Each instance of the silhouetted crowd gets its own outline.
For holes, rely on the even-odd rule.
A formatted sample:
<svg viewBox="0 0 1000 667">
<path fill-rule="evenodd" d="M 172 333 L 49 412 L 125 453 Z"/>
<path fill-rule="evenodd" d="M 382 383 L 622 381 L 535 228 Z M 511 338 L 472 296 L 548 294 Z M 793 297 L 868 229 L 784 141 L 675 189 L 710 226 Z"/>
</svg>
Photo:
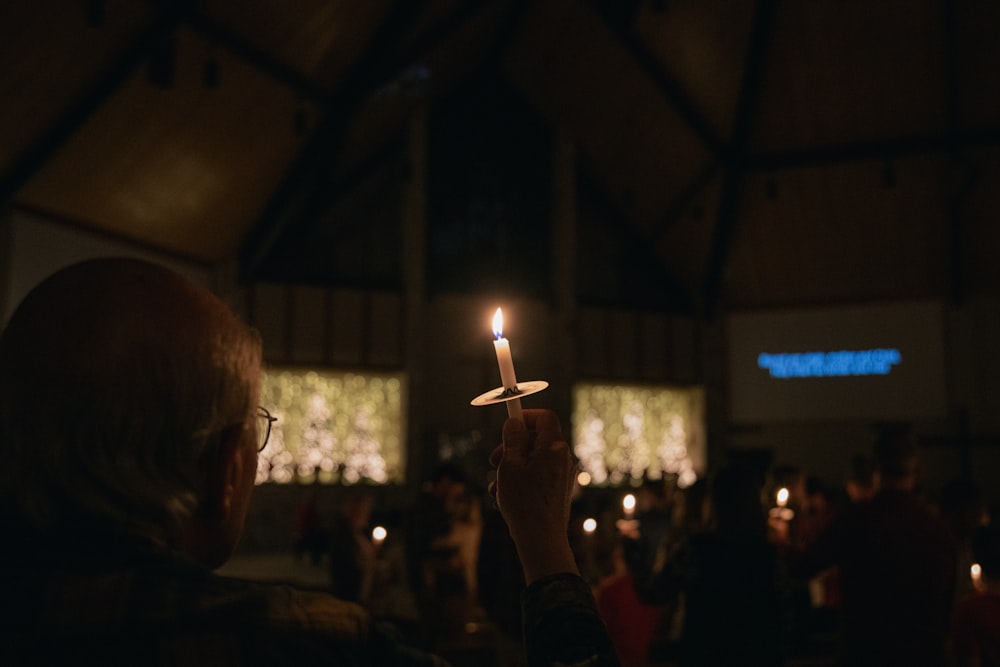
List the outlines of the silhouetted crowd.
<svg viewBox="0 0 1000 667">
<path fill-rule="evenodd" d="M 872 454 L 846 460 L 844 479 L 831 486 L 795 466 L 728 463 L 687 488 L 678 488 L 675 477 L 667 475 L 622 488 L 575 488 L 571 513 L 570 539 L 580 570 L 592 586 L 598 606 L 623 665 L 785 665 L 789 664 L 947 666 L 1000 664 L 1000 541 L 983 494 L 968 478 L 957 479 L 932 494 L 919 483 L 918 443 L 909 427 L 893 426 L 878 430 Z M 516 636 L 518 619 L 515 593 L 520 587 L 513 553 L 504 553 L 505 526 L 491 526 L 494 513 L 455 463 L 436 468 L 399 526 L 401 543 L 395 595 L 409 595 L 408 617 L 395 616 L 431 644 L 459 636 L 469 624 L 494 626 Z M 339 566 L 335 556 L 332 581 L 357 581 L 356 568 Z M 619 502 L 626 491 L 635 496 L 634 508 L 623 509 Z M 381 559 L 377 550 L 354 550 L 360 558 Z M 342 536 L 332 541 L 335 551 L 351 541 Z M 369 523 L 354 534 L 370 535 Z"/>
</svg>

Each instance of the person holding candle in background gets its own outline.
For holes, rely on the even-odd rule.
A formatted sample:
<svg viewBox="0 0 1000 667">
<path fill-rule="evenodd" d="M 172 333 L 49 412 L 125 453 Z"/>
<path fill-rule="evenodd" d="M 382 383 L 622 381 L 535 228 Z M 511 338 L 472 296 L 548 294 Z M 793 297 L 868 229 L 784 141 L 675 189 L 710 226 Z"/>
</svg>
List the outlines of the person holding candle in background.
<svg viewBox="0 0 1000 667">
<path fill-rule="evenodd" d="M 632 512 L 626 506 L 626 499 L 633 494 L 628 494 L 623 501 L 626 518 L 618 523 L 618 528 L 623 540 L 624 555 L 632 570 L 640 572 L 652 572 L 678 538 L 673 519 L 674 508 L 667 488 L 674 489 L 675 480 L 659 479 L 645 479 L 636 492 Z"/>
<path fill-rule="evenodd" d="M 622 502 L 623 512 L 625 519 L 632 519 L 636 508 L 636 498 L 634 494 L 629 493 L 624 496 Z"/>
<path fill-rule="evenodd" d="M 374 498 L 370 490 L 364 487 L 358 486 L 347 489 L 330 530 L 328 553 L 331 590 L 337 597 L 367 606 L 371 594 L 375 565 L 376 553 L 369 529 Z"/>
<path fill-rule="evenodd" d="M 871 500 L 851 505 L 831 521 L 810 545 L 789 545 L 788 556 L 793 576 L 805 581 L 832 566 L 839 567 L 841 662 L 847 665 L 906 665 L 910 667 L 938 667 L 947 664 L 946 647 L 955 587 L 957 544 L 945 521 L 917 495 L 918 446 L 911 426 L 904 424 L 889 424 L 877 429 L 873 450 L 879 489 Z"/>
<path fill-rule="evenodd" d="M 658 517 L 664 484 L 663 480 L 646 479 L 634 492 L 623 495 L 621 504 L 623 517 L 614 522 L 618 532 L 605 534 L 597 550 L 597 564 L 598 576 L 595 593 L 599 608 L 614 642 L 623 666 L 639 667 L 648 664 L 656 642 L 668 639 L 668 628 L 664 623 L 664 613 L 671 608 L 661 604 L 646 604 L 638 597 L 633 572 L 650 572 L 661 546 L 666 546 L 666 536 L 659 518 L 669 519 L 665 516 Z M 629 564 L 629 559 L 648 558 L 648 563 Z"/>
<path fill-rule="evenodd" d="M 728 464 L 715 471 L 709 478 L 709 519 L 706 529 L 685 535 L 649 570 L 648 561 L 631 558 L 627 559 L 638 598 L 647 604 L 672 604 L 684 600 L 677 662 L 682 667 L 729 667 L 735 665 L 753 665 L 759 667 L 780 667 L 784 662 L 786 648 L 787 593 L 782 565 L 776 548 L 768 542 L 765 509 L 761 501 L 762 482 L 756 470 L 744 465 Z"/>
<path fill-rule="evenodd" d="M 61 270 L 34 288 L 16 309 L 0 338 L 0 519 L 6 534 L 21 536 L 21 548 L 1 554 L 4 595 L 0 600 L 0 661 L 7 665 L 124 664 L 181 664 L 193 667 L 224 664 L 444 665 L 442 658 L 403 645 L 360 606 L 325 593 L 224 577 L 211 572 L 230 557 L 242 533 L 254 485 L 258 454 L 269 432 L 270 414 L 257 407 L 262 362 L 261 339 L 210 291 L 155 263 L 121 258 L 90 260 Z M 523 605 L 527 664 L 615 664 L 614 654 L 587 587 L 578 576 L 566 535 L 570 491 L 577 468 L 552 413 L 531 411 L 505 424 L 494 493 L 515 542 L 527 584 Z"/>
<path fill-rule="evenodd" d="M 994 667 L 1000 665 L 1000 525 L 986 524 L 975 529 L 972 539 L 972 552 L 978 571 L 978 581 L 974 590 L 959 600 L 954 609 L 952 620 L 952 652 L 956 667 Z M 970 575 L 970 579 L 976 579 L 974 570 Z"/>
</svg>

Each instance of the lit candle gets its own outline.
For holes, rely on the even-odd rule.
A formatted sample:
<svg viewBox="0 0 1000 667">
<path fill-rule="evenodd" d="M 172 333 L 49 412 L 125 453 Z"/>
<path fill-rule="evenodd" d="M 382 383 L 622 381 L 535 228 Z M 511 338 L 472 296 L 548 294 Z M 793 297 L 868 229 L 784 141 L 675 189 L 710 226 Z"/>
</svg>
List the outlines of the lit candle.
<svg viewBox="0 0 1000 667">
<path fill-rule="evenodd" d="M 977 591 L 983 591 L 982 574 L 982 570 L 980 564 L 976 563 L 973 563 L 970 568 L 970 574 L 973 586 Z"/>
<path fill-rule="evenodd" d="M 507 391 L 517 391 L 517 383 L 508 340 L 502 336 L 503 324 L 502 310 L 498 308 L 494 316 L 492 324 L 495 339 L 494 344 L 503 387 Z M 519 397 L 506 401 L 509 417 L 523 420 L 523 414 Z"/>
<path fill-rule="evenodd" d="M 624 512 L 626 518 L 631 518 L 634 512 L 636 505 L 636 497 L 632 494 L 628 494 L 624 496 L 622 503 Z"/>
<path fill-rule="evenodd" d="M 597 522 L 594 518 L 588 517 L 583 522 L 582 526 L 585 533 L 589 535 L 594 533 L 597 528 Z"/>
<path fill-rule="evenodd" d="M 770 510 L 770 516 L 787 522 L 794 518 L 794 511 L 786 506 L 790 497 L 790 493 L 787 488 L 783 487 L 776 492 L 776 507 Z"/>
<path fill-rule="evenodd" d="M 383 543 L 387 536 L 387 529 L 382 526 L 375 526 L 372 531 L 372 538 L 375 545 L 378 546 Z"/>
</svg>

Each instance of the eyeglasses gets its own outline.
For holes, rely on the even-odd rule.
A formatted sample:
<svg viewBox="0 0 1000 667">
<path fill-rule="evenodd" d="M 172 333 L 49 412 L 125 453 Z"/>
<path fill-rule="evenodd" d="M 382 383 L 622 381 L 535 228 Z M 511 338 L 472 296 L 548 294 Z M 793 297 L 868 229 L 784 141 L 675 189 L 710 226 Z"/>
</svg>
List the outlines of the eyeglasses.
<svg viewBox="0 0 1000 667">
<path fill-rule="evenodd" d="M 258 406 L 256 417 L 260 420 L 257 431 L 258 437 L 258 452 L 263 451 L 267 444 L 271 430 L 272 424 L 277 421 L 277 417 L 272 416 L 270 412 L 262 406 Z"/>
</svg>

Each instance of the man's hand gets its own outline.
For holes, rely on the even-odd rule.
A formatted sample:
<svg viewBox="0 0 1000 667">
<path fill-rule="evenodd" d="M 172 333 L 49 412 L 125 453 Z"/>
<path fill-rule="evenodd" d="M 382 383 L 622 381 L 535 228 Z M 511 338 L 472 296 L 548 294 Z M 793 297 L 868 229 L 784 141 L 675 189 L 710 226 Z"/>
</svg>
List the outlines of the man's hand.
<svg viewBox="0 0 1000 667">
<path fill-rule="evenodd" d="M 524 422 L 514 418 L 506 420 L 503 430 L 503 442 L 490 457 L 491 463 L 497 467 L 497 478 L 491 490 L 516 546 L 528 584 L 546 575 L 564 572 L 579 573 L 567 537 L 571 495 L 577 471 L 576 460 L 562 434 L 558 419 L 551 410 L 528 409 L 524 411 Z"/>
</svg>

